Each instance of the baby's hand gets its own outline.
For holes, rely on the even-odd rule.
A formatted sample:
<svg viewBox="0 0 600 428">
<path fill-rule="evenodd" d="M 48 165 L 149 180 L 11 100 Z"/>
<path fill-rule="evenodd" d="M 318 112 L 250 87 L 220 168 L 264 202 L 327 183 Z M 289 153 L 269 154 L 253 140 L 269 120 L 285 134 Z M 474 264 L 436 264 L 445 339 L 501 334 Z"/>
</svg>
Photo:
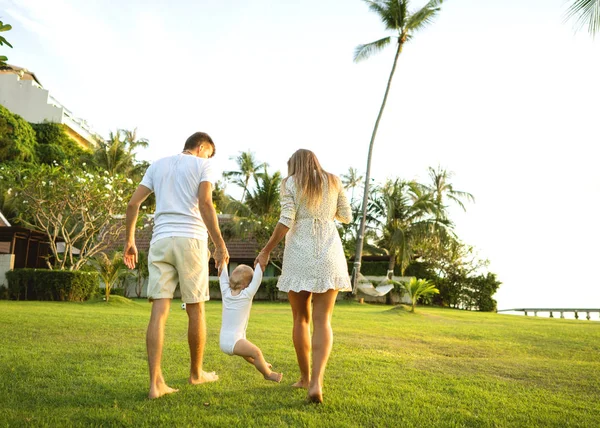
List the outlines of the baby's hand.
<svg viewBox="0 0 600 428">
<path fill-rule="evenodd" d="M 220 276 L 223 270 L 223 269 L 227 269 L 227 264 L 225 263 L 223 263 L 219 266 L 218 271 L 218 276 Z"/>
</svg>

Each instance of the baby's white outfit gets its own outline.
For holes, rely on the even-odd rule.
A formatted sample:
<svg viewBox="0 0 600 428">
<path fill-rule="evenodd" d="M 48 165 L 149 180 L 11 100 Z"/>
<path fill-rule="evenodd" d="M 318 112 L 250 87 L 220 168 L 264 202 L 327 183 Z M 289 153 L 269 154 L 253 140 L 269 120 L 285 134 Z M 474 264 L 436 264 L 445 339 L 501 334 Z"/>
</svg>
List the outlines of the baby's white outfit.
<svg viewBox="0 0 600 428">
<path fill-rule="evenodd" d="M 248 287 L 244 289 L 237 295 L 232 295 L 230 285 L 227 265 L 225 265 L 219 278 L 222 297 L 222 324 L 220 334 L 220 347 L 222 351 L 229 355 L 233 355 L 233 350 L 236 343 L 241 339 L 245 339 L 248 322 L 253 298 L 257 291 L 262 281 L 263 273 L 259 265 L 255 268 L 252 280 Z"/>
</svg>

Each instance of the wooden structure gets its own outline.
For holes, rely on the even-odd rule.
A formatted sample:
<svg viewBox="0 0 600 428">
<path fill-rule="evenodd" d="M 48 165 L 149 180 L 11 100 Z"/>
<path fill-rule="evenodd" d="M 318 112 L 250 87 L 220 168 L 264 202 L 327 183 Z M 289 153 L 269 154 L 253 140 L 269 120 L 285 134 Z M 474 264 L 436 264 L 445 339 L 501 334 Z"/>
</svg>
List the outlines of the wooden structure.
<svg viewBox="0 0 600 428">
<path fill-rule="evenodd" d="M 538 312 L 548 312 L 550 318 L 554 318 L 554 313 L 559 313 L 561 318 L 565 318 L 564 315 L 566 313 L 574 313 L 575 319 L 579 319 L 579 313 L 586 313 L 586 319 L 590 320 L 591 316 L 589 315 L 592 313 L 600 313 L 600 309 L 578 308 L 518 308 L 516 309 L 511 309 L 499 310 L 496 312 L 523 312 L 526 317 L 529 313 L 533 313 L 534 316 L 538 316 Z"/>
<path fill-rule="evenodd" d="M 49 243 L 47 235 L 39 232 L 20 227 L 0 227 L 0 243 L 8 243 L 8 254 L 14 254 L 14 269 L 23 268 L 47 268 L 46 259 L 51 256 Z"/>
</svg>

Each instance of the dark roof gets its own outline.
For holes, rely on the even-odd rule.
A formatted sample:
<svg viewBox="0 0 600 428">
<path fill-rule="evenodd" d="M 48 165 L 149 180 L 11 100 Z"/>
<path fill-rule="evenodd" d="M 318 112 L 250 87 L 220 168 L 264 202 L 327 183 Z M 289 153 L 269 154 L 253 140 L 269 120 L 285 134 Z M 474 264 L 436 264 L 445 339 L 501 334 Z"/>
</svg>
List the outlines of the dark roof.
<svg viewBox="0 0 600 428">
<path fill-rule="evenodd" d="M 25 68 L 13 65 L 7 64 L 0 69 L 0 74 L 15 74 L 19 75 L 21 80 L 32 80 L 36 82 L 41 88 L 42 85 L 34 73 L 29 71 Z"/>
<path fill-rule="evenodd" d="M 39 241 L 48 242 L 48 238 L 46 234 L 21 227 L 0 227 L 0 242 L 12 242 L 14 236 L 17 235 L 17 237 L 28 238 Z M 56 241 L 63 241 L 60 238 Z"/>
</svg>

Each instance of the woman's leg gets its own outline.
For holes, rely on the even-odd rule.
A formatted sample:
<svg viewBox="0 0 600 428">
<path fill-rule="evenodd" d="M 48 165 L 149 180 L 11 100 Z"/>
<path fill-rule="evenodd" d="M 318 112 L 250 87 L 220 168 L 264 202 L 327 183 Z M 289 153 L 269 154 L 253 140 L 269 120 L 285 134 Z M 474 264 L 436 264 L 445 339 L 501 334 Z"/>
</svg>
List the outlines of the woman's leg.
<svg viewBox="0 0 600 428">
<path fill-rule="evenodd" d="M 310 379 L 310 315 L 311 293 L 306 291 L 302 291 L 298 293 L 291 291 L 288 294 L 288 298 L 291 304 L 293 317 L 293 341 L 301 376 L 299 381 L 294 384 L 293 387 L 304 388 L 308 388 Z"/>
<path fill-rule="evenodd" d="M 333 341 L 333 333 L 331 327 L 331 318 L 336 299 L 338 292 L 337 290 L 330 290 L 324 293 L 315 293 L 313 296 L 313 312 L 312 316 L 313 322 L 312 351 L 313 361 L 313 365 L 311 378 L 308 393 L 309 400 L 318 403 L 322 402 L 322 396 L 323 376 L 331 350 Z"/>
</svg>

